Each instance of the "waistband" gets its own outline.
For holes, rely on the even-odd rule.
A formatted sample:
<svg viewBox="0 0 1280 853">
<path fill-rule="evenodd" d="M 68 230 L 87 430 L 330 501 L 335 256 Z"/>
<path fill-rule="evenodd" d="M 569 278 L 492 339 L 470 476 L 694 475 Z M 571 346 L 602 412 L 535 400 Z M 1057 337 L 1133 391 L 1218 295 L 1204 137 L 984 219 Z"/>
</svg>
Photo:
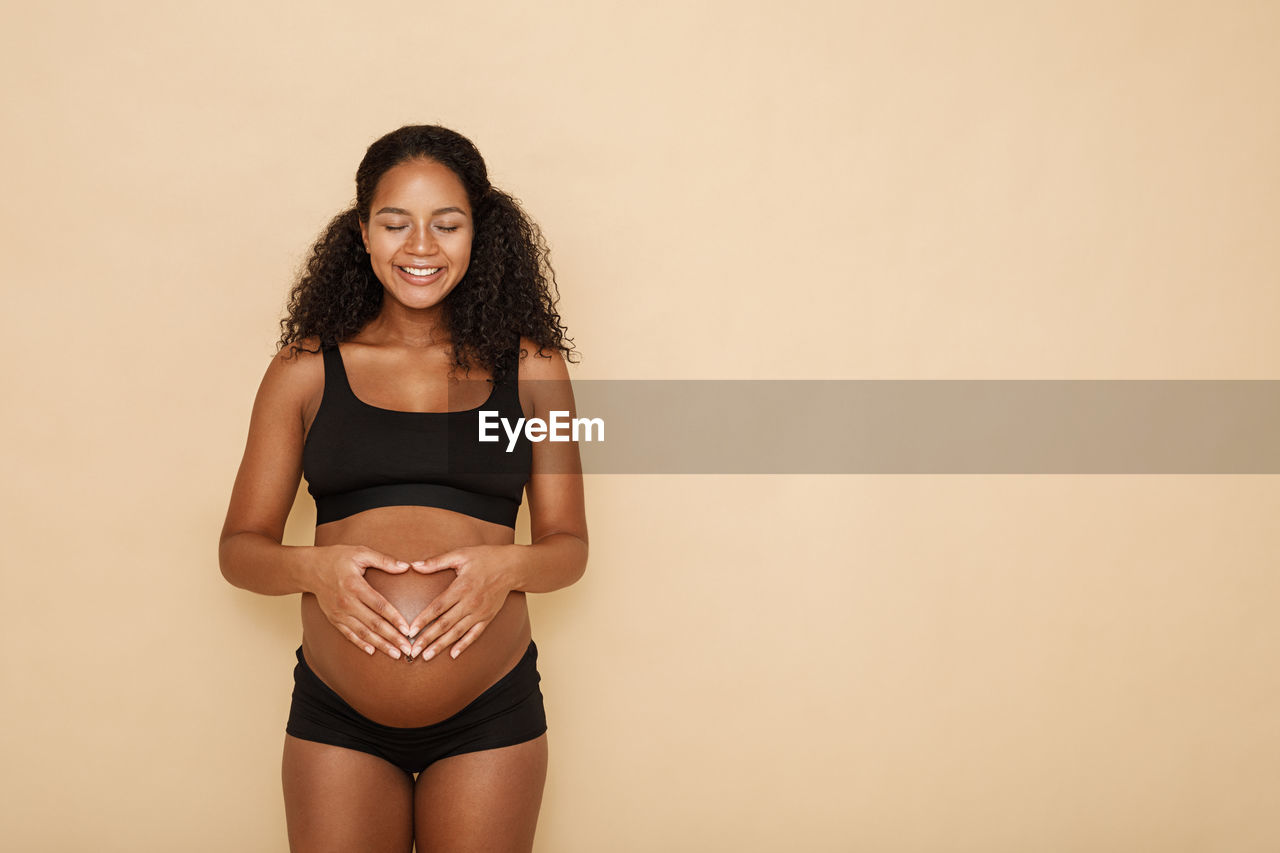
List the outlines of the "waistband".
<svg viewBox="0 0 1280 853">
<path fill-rule="evenodd" d="M 499 496 L 482 494 L 440 484 L 422 483 L 398 483 L 373 486 L 335 494 L 315 496 L 316 512 L 316 524 L 322 524 L 375 508 L 392 505 L 417 505 L 444 508 L 509 527 L 515 528 L 520 502 Z"/>
<path fill-rule="evenodd" d="M 301 644 L 295 651 L 297 662 L 294 671 L 295 691 L 302 691 L 307 697 L 330 713 L 338 715 L 367 729 L 390 735 L 411 735 L 416 732 L 437 734 L 448 729 L 473 725 L 491 716 L 498 716 L 538 691 L 541 678 L 536 666 L 538 652 L 535 642 L 531 640 L 524 654 L 515 666 L 458 712 L 439 722 L 419 727 L 405 727 L 389 726 L 370 719 L 359 712 L 316 675 L 306 662 Z"/>
</svg>

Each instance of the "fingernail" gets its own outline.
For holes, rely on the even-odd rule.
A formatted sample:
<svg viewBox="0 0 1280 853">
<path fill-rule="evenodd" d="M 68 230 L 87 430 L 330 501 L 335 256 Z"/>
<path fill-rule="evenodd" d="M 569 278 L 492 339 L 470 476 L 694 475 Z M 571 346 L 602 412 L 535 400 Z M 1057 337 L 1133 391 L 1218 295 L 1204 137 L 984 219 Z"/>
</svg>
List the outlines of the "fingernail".
<svg viewBox="0 0 1280 853">
<path fill-rule="evenodd" d="M 407 562 L 403 561 L 398 561 L 397 565 L 401 568 L 409 568 L 409 564 Z"/>
<path fill-rule="evenodd" d="M 374 648 L 371 646 L 366 645 L 366 652 L 371 655 L 374 653 Z"/>
<path fill-rule="evenodd" d="M 460 652 L 460 648 L 454 648 L 451 652 L 451 657 L 456 659 Z"/>
<path fill-rule="evenodd" d="M 391 650 L 391 656 L 395 659 L 400 659 L 400 651 L 393 647 Z"/>
<path fill-rule="evenodd" d="M 401 632 L 407 636 L 412 636 L 409 628 L 407 625 L 400 628 Z"/>
<path fill-rule="evenodd" d="M 429 649 L 423 654 L 422 658 L 424 661 L 432 659 L 435 655 L 435 651 Z"/>
</svg>

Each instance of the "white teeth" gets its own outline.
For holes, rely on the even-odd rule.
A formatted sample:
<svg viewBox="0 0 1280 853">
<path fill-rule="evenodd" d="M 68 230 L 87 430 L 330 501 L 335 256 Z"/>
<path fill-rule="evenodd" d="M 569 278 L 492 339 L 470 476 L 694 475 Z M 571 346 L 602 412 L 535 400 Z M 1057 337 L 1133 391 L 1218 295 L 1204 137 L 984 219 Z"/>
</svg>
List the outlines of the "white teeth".
<svg viewBox="0 0 1280 853">
<path fill-rule="evenodd" d="M 413 275 L 422 276 L 433 274 L 442 268 L 423 268 L 401 267 L 407 272 Z"/>
</svg>

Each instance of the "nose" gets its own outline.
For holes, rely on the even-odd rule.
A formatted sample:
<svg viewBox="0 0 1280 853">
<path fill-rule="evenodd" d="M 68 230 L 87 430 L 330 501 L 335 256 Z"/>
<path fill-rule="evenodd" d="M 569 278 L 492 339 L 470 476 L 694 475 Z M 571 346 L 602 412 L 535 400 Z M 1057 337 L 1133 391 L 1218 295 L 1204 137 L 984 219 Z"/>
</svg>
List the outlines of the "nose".
<svg viewBox="0 0 1280 853">
<path fill-rule="evenodd" d="M 436 252 L 437 244 L 435 238 L 429 228 L 415 228 L 406 245 L 406 249 L 416 255 L 429 256 Z"/>
</svg>

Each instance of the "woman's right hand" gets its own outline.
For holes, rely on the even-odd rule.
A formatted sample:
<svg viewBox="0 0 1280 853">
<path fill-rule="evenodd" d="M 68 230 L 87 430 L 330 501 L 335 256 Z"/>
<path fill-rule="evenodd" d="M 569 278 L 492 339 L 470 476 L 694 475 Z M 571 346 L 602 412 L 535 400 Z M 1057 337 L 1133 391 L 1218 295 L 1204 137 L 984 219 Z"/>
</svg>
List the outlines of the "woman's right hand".
<svg viewBox="0 0 1280 853">
<path fill-rule="evenodd" d="M 406 635 L 409 624 L 396 608 L 368 583 L 364 576 L 366 569 L 373 568 L 395 574 L 407 572 L 411 565 L 366 547 L 341 544 L 315 547 L 313 560 L 309 566 L 310 581 L 308 591 L 314 594 L 326 618 L 353 643 L 368 654 L 373 654 L 376 646 L 396 660 L 409 655 L 411 647 Z"/>
</svg>

